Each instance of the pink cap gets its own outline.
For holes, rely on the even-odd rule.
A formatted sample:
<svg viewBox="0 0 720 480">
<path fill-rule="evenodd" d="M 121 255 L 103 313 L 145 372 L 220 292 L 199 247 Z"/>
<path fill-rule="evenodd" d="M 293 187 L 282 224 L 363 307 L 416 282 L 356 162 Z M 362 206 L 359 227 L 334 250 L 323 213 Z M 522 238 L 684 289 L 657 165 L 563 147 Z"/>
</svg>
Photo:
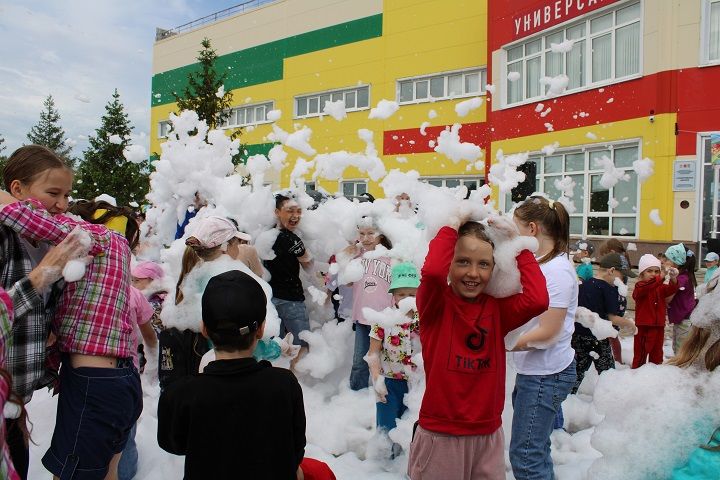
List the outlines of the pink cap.
<svg viewBox="0 0 720 480">
<path fill-rule="evenodd" d="M 131 276 L 142 279 L 148 278 L 154 280 L 162 278 L 164 276 L 164 272 L 161 266 L 151 261 L 143 261 L 134 266 L 131 271 Z"/>
<path fill-rule="evenodd" d="M 660 260 L 651 254 L 643 254 L 639 261 L 638 267 L 638 271 L 641 273 L 648 268 L 652 267 L 656 267 L 660 268 L 661 264 Z"/>
<path fill-rule="evenodd" d="M 252 239 L 248 234 L 238 231 L 237 227 L 227 218 L 216 216 L 211 216 L 200 219 L 194 224 L 194 228 L 190 236 L 196 238 L 203 248 L 213 248 L 222 244 L 234 237 L 248 242 Z"/>
</svg>

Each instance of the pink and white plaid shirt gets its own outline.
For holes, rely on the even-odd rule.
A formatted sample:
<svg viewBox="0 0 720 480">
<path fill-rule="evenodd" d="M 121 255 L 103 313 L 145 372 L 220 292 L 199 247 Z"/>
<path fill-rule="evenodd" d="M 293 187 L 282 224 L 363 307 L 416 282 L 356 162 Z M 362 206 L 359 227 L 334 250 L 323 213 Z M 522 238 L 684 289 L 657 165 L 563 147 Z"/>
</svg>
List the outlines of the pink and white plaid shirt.
<svg viewBox="0 0 720 480">
<path fill-rule="evenodd" d="M 10 396 L 10 385 L 4 375 L 0 377 L 0 478 L 11 480 L 19 480 L 20 478 L 13 466 L 10 456 L 8 447 L 5 441 L 5 420 L 3 414 L 3 409 Z M 0 287 L 0 368 L 5 368 L 6 347 L 6 339 L 11 338 L 11 325 L 13 318 L 13 309 L 11 297 Z"/>
<path fill-rule="evenodd" d="M 90 253 L 94 258 L 87 267 L 84 277 L 78 281 L 66 284 L 53 321 L 53 330 L 57 336 L 57 344 L 61 352 L 124 358 L 130 358 L 132 344 L 130 338 L 132 327 L 128 308 L 130 277 L 129 273 L 130 257 L 129 245 L 124 237 L 108 230 L 105 226 L 87 222 L 62 215 L 51 215 L 35 199 L 7 205 L 0 210 L 0 221 L 23 237 L 36 241 L 48 241 L 56 246 L 78 225 L 90 234 L 93 241 Z"/>
</svg>

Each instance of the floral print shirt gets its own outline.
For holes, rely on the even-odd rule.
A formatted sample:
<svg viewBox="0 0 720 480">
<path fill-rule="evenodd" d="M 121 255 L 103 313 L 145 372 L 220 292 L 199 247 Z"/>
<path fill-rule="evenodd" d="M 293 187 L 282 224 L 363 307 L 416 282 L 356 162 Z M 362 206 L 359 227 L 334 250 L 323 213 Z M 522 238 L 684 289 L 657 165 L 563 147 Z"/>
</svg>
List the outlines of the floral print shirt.
<svg viewBox="0 0 720 480">
<path fill-rule="evenodd" d="M 376 323 L 371 326 L 370 337 L 382 341 L 382 349 L 380 355 L 381 374 L 386 377 L 395 379 L 408 380 L 409 373 L 416 369 L 416 365 L 412 362 L 411 358 L 413 354 L 412 339 L 418 336 L 418 314 L 414 313 L 413 319 L 408 318 L 408 322 L 398 325 L 394 325 L 390 327 L 383 327 Z"/>
</svg>

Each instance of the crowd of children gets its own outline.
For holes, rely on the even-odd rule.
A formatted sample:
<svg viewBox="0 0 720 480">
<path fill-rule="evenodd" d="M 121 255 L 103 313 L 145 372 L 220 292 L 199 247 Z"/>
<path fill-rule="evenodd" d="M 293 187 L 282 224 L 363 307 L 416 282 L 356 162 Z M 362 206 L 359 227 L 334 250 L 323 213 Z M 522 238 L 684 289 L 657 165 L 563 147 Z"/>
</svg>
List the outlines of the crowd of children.
<svg viewBox="0 0 720 480">
<path fill-rule="evenodd" d="M 52 151 L 32 144 L 13 152 L 3 172 L 5 187 L 0 199 L 0 403 L 13 402 L 0 419 L 0 478 L 26 479 L 29 464 L 25 407 L 35 389 L 60 386 L 56 425 L 43 465 L 58 479 L 131 479 L 137 474 L 138 454 L 133 437 L 142 408 L 141 371 L 162 387 L 158 407 L 158 444 L 168 452 L 185 456 L 185 478 L 234 478 L 240 463 L 247 478 L 335 478 L 326 464 L 305 457 L 306 425 L 302 389 L 293 369 L 274 367 L 268 360 L 303 357 L 309 346 L 300 333 L 311 329 L 301 271 L 325 278 L 327 291 L 336 296 L 338 320 L 353 322 L 354 338 L 349 388 L 375 390 L 377 433 L 387 436 L 407 410 L 406 398 L 421 352 L 426 386 L 408 455 L 408 474 L 411 479 L 505 479 L 505 444 L 501 416 L 505 403 L 506 337 L 510 331 L 520 331 L 510 353 L 516 369 L 509 460 L 515 479 L 554 479 L 550 437 L 554 429 L 563 427 L 562 401 L 578 390 L 591 364 L 601 373 L 621 361 L 619 344 L 576 322 L 576 309 L 581 306 L 614 325 L 621 335 L 634 335 L 632 368 L 664 361 L 665 327 L 671 325 L 675 365 L 715 368 L 720 361 L 716 324 L 696 320 L 695 252 L 681 244 L 669 246 L 661 259 L 648 253 L 640 257 L 636 275 L 624 245 L 613 238 L 597 248 L 585 239 L 570 245 L 570 218 L 562 202 L 533 196 L 518 204 L 511 215 L 491 215 L 483 222 L 472 221 L 468 212 L 454 218 L 433 237 L 420 272 L 411 259 L 392 256 L 392 245 L 373 214 L 358 219 L 355 242 L 332 257 L 327 273 L 320 271 L 298 232 L 304 208 L 290 195 L 276 195 L 274 209 L 277 225 L 272 257 L 262 262 L 250 238 L 230 218 L 204 215 L 200 203 L 180 234 L 186 244 L 175 292 L 165 283 L 167 268 L 152 261 L 130 261 L 140 236 L 132 211 L 101 202 L 77 202 L 68 210 L 73 173 Z M 485 292 L 496 270 L 496 248 L 491 231 L 502 232 L 503 242 L 529 236 L 538 249 L 516 251 L 521 291 L 500 299 Z M 719 256 L 711 251 L 704 258 L 707 271 L 702 292 L 715 292 Z M 337 264 L 358 261 L 362 270 L 352 282 L 340 284 Z M 394 214 L 414 216 L 408 194 L 398 195 Z M 627 318 L 628 278 L 634 278 L 635 319 Z M 387 458 L 399 457 L 403 447 L 393 442 Z"/>
</svg>

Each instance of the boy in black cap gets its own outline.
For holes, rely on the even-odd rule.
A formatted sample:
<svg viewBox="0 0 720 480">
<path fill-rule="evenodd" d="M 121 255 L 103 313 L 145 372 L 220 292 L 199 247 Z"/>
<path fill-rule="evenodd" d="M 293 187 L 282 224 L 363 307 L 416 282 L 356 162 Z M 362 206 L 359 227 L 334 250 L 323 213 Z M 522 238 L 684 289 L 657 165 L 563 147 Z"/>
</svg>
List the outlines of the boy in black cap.
<svg viewBox="0 0 720 480">
<path fill-rule="evenodd" d="M 621 296 L 616 285 L 618 279 L 621 283 L 624 276 L 636 277 L 625 257 L 617 253 L 608 253 L 600 259 L 596 276 L 583 281 L 579 286 L 578 305 L 598 314 L 603 319 L 608 320 L 618 327 L 626 327 L 634 330 L 634 321 L 623 317 L 624 311 L 621 300 Z M 575 352 L 577 380 L 571 393 L 576 393 L 592 363 L 599 374 L 616 366 L 608 338 L 599 340 L 593 335 L 591 330 L 575 321 L 575 330 L 573 334 L 571 345 Z"/>
<path fill-rule="evenodd" d="M 158 407 L 158 444 L 165 450 L 176 455 L 185 455 L 185 479 L 233 479 L 241 478 L 294 479 L 304 455 L 306 423 L 301 386 L 289 370 L 274 367 L 267 361 L 256 361 L 251 355 L 264 330 L 266 310 L 266 297 L 260 285 L 251 276 L 239 271 L 229 271 L 210 279 L 202 297 L 203 332 L 214 344 L 217 360 L 207 365 L 204 372 L 179 379 L 168 386 L 161 394 Z"/>
</svg>

